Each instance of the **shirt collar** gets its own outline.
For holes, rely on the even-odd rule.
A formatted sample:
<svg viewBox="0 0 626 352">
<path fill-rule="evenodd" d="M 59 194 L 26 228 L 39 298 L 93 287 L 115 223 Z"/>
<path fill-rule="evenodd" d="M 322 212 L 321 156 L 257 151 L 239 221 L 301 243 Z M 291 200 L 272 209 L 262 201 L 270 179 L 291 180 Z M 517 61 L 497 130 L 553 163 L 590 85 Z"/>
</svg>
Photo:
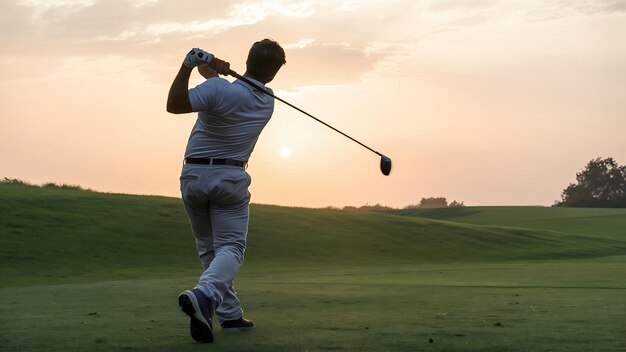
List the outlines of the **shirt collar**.
<svg viewBox="0 0 626 352">
<path fill-rule="evenodd" d="M 261 82 L 250 77 L 246 77 L 247 79 L 256 84 L 260 87 L 266 89 L 266 88 L 265 84 L 261 83 Z M 247 87 L 252 90 L 254 89 L 256 89 L 245 82 L 239 79 L 238 79 L 233 83 L 238 83 L 243 85 L 246 87 Z"/>
</svg>

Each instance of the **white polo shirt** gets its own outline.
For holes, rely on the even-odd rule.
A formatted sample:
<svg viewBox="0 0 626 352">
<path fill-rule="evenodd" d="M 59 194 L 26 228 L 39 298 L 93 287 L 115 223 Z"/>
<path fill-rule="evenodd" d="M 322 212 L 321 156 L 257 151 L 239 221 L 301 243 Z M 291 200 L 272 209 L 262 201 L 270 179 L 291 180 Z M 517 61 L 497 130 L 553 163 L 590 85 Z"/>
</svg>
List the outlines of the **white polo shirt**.
<svg viewBox="0 0 626 352">
<path fill-rule="evenodd" d="M 248 161 L 260 134 L 271 117 L 274 107 L 274 99 L 239 80 L 232 83 L 222 78 L 214 77 L 189 90 L 189 97 L 193 111 L 198 112 L 198 118 L 193 128 L 186 148 L 185 157 L 206 158 L 218 158 Z M 251 79 L 256 84 L 271 91 L 258 81 Z"/>
</svg>

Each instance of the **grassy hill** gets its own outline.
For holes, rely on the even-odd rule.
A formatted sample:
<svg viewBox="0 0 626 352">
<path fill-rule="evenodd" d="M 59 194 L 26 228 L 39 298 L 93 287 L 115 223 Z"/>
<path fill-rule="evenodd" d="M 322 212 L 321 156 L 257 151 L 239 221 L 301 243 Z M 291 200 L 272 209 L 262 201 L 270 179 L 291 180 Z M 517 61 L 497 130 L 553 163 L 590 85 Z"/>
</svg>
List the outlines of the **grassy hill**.
<svg viewBox="0 0 626 352">
<path fill-rule="evenodd" d="M 260 205 L 252 205 L 246 262 L 252 267 L 296 266 L 301 267 L 347 267 L 392 264 L 446 263 L 601 257 L 626 253 L 626 210 L 522 207 L 494 207 L 396 211 L 390 213 L 294 208 Z M 122 195 L 8 184 L 0 184 L 0 281 L 2 285 L 113 279 L 133 277 L 161 277 L 168 274 L 193 273 L 198 265 L 191 233 L 180 200 L 175 198 Z"/>
<path fill-rule="evenodd" d="M 258 327 L 251 333 L 229 335 L 216 328 L 216 342 L 211 346 L 197 346 L 188 335 L 188 321 L 176 306 L 178 292 L 196 285 L 200 269 L 190 229 L 179 199 L 111 194 L 0 183 L 0 351 L 195 351 L 202 349 L 225 351 L 391 351 L 609 351 L 626 349 L 626 235 L 626 211 L 611 209 L 560 209 L 533 207 L 489 207 L 381 212 L 294 208 L 252 205 L 246 262 L 235 283 L 248 317 L 254 319 Z"/>
<path fill-rule="evenodd" d="M 492 225 L 523 228 L 548 230 L 568 234 L 573 234 L 612 239 L 622 240 L 626 239 L 626 209 L 574 208 L 526 206 L 512 206 L 508 207 L 463 207 L 457 208 L 392 210 L 388 213 L 406 216 L 451 221 L 462 223 L 485 225 Z"/>
</svg>

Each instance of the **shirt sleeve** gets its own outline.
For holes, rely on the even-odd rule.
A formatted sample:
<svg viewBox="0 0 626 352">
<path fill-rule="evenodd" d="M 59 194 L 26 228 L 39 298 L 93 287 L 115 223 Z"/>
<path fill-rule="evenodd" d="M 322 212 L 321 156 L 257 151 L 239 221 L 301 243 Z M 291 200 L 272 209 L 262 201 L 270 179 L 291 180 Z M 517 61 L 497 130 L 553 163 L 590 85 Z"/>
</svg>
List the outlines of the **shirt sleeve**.
<svg viewBox="0 0 626 352">
<path fill-rule="evenodd" d="M 188 93 L 193 112 L 204 111 L 210 112 L 218 109 L 221 98 L 217 80 L 212 78 L 207 80 L 194 88 L 190 89 Z"/>
</svg>

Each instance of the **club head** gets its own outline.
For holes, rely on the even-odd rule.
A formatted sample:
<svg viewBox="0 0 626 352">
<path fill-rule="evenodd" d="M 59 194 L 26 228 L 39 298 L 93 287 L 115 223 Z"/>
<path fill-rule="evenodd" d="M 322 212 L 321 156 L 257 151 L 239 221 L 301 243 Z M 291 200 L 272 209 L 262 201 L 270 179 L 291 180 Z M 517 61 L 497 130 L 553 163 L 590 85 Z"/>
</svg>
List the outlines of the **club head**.
<svg viewBox="0 0 626 352">
<path fill-rule="evenodd" d="M 391 159 L 383 155 L 381 157 L 380 168 L 382 173 L 386 176 L 388 176 L 390 173 L 392 165 L 392 163 Z"/>
</svg>

